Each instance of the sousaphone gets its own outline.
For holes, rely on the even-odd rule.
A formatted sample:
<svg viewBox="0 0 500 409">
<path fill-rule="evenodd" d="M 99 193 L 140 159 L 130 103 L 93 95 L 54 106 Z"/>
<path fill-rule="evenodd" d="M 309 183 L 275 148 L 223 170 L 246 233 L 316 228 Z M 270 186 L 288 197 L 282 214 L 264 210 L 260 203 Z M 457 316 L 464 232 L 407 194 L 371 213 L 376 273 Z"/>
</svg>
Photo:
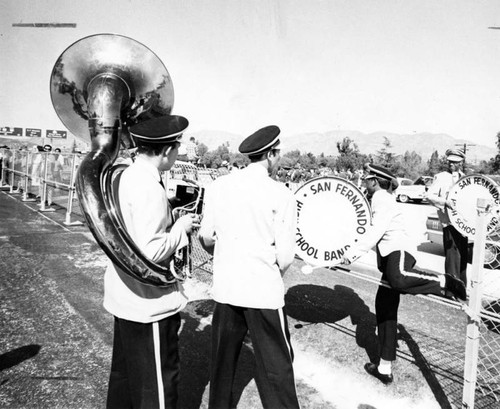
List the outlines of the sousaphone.
<svg viewBox="0 0 500 409">
<path fill-rule="evenodd" d="M 98 243 L 112 261 L 127 274 L 144 283 L 156 286 L 168 286 L 186 277 L 172 268 L 151 261 L 139 250 L 130 237 L 121 219 L 116 187 L 122 167 L 113 165 L 121 147 L 133 148 L 134 144 L 127 129 L 132 125 L 148 119 L 169 114 L 172 110 L 174 99 L 173 85 L 169 73 L 159 58 L 149 49 L 140 43 L 127 37 L 111 34 L 100 34 L 83 38 L 68 47 L 56 61 L 50 80 L 51 101 L 59 117 L 72 134 L 90 144 L 91 149 L 79 166 L 76 179 L 76 190 L 82 210 L 90 230 Z"/>
</svg>

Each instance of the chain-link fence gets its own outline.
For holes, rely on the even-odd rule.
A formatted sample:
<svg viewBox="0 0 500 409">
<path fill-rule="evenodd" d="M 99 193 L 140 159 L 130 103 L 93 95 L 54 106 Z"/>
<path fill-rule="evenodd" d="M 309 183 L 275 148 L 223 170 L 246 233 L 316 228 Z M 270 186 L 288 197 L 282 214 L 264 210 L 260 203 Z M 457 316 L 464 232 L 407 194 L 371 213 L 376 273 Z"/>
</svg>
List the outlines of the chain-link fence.
<svg viewBox="0 0 500 409">
<path fill-rule="evenodd" d="M 475 408 L 500 408 L 500 299 L 495 298 L 483 297 L 483 305 L 480 313 L 481 319 L 478 325 L 479 339 L 478 344 L 477 381 L 475 395 Z"/>
<path fill-rule="evenodd" d="M 493 231 L 486 235 L 484 255 L 485 264 L 488 268 L 481 271 L 477 279 L 476 287 L 480 299 L 478 319 L 469 325 L 476 325 L 477 345 L 477 355 L 475 401 L 475 408 L 500 408 L 500 272 L 499 229 Z M 494 207 L 489 212 L 496 211 Z"/>
<path fill-rule="evenodd" d="M 467 304 L 464 309 L 468 316 L 464 370 L 463 408 L 500 408 L 500 291 L 500 277 L 497 269 L 499 260 L 491 257 L 495 253 L 494 249 L 498 244 L 498 230 L 494 229 L 487 234 L 487 217 L 491 221 L 498 223 L 498 210 L 488 199 L 477 199 L 476 231 L 474 241 L 474 246 L 470 296 Z"/>
</svg>

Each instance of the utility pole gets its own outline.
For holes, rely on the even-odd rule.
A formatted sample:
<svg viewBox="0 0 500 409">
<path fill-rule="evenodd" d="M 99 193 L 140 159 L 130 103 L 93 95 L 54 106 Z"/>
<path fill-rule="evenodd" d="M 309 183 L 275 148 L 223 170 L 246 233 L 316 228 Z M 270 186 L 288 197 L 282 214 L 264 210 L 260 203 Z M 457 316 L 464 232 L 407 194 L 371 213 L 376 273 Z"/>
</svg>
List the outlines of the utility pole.
<svg viewBox="0 0 500 409">
<path fill-rule="evenodd" d="M 468 147 L 473 146 L 477 146 L 474 144 L 469 144 L 466 143 L 462 144 L 455 144 L 455 146 L 459 146 L 463 147 L 464 152 L 465 156 L 463 163 L 463 169 L 465 173 L 465 171 L 466 157 L 468 149 Z"/>
<path fill-rule="evenodd" d="M 455 146 L 463 146 L 464 154 L 466 155 L 467 153 L 467 149 L 468 151 L 467 147 L 473 146 L 477 146 L 474 144 L 470 144 L 464 143 L 463 145 L 461 144 L 455 144 Z"/>
</svg>

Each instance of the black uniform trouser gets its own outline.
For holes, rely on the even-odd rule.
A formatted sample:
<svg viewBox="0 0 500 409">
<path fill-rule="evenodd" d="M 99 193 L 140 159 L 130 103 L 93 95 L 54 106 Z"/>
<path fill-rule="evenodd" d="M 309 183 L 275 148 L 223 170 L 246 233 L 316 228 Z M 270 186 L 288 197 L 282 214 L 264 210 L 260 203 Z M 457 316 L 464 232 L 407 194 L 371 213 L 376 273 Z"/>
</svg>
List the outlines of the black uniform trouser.
<svg viewBox="0 0 500 409">
<path fill-rule="evenodd" d="M 286 316 L 283 310 L 257 309 L 233 306 L 228 304 L 216 303 L 213 315 L 212 326 L 212 358 L 211 363 L 209 409 L 221 409 L 232 408 L 232 388 L 237 362 L 246 333 L 250 332 L 256 363 L 256 373 L 255 380 L 264 409 L 290 409 L 299 408 L 295 385 L 292 363 L 293 355 Z"/>
<path fill-rule="evenodd" d="M 412 255 L 406 252 L 396 251 L 382 258 L 378 253 L 379 269 L 382 273 L 382 280 L 386 280 L 391 287 L 379 286 L 376 296 L 375 305 L 379 346 L 379 354 L 381 359 L 392 361 L 396 359 L 398 311 L 401 293 L 416 294 L 430 294 L 441 295 L 442 291 L 438 276 L 423 272 L 414 268 L 416 261 Z"/>
<path fill-rule="evenodd" d="M 155 323 L 140 323 L 129 321 L 115 317 L 114 329 L 113 352 L 107 399 L 107 408 L 139 408 L 143 409 L 166 408 L 176 408 L 178 397 L 179 362 L 178 345 L 178 333 L 180 326 L 180 316 L 178 313 Z"/>
<path fill-rule="evenodd" d="M 467 285 L 467 272 L 468 250 L 468 238 L 461 235 L 454 226 L 450 225 L 443 228 L 443 242 L 445 254 L 445 273 L 455 277 L 461 280 Z"/>
</svg>

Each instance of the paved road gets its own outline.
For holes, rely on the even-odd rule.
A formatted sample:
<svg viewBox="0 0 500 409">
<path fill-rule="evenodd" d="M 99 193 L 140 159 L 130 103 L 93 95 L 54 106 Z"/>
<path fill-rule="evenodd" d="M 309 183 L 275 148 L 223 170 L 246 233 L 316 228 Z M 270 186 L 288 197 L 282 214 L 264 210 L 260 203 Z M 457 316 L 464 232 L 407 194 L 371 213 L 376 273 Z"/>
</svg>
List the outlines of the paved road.
<svg viewBox="0 0 500 409">
<path fill-rule="evenodd" d="M 0 408 L 99 408 L 104 406 L 111 350 L 111 317 L 102 308 L 102 282 L 106 258 L 84 226 L 64 227 L 64 210 L 45 214 L 38 212 L 37 204 L 21 202 L 20 198 L 0 192 L 0 324 Z M 463 342 L 455 336 L 464 330 L 464 318 L 457 310 L 417 297 L 404 297 L 401 308 L 400 343 L 396 376 L 402 381 L 387 389 L 365 374 L 361 366 L 374 356 L 375 323 L 373 306 L 376 285 L 343 272 L 321 269 L 310 275 L 301 274 L 301 261 L 296 261 L 285 277 L 287 292 L 286 298 L 293 344 L 296 354 L 295 364 L 298 390 L 302 407 L 315 409 L 332 408 L 426 408 L 451 407 L 451 403 L 459 403 L 461 395 L 459 356 L 463 355 Z M 182 351 L 181 408 L 206 408 L 207 400 L 211 310 L 213 305 L 207 293 L 211 275 L 198 271 L 196 278 L 187 283 L 191 301 L 183 315 L 181 338 Z M 253 379 L 254 364 L 251 343 L 247 342 L 243 351 L 235 387 L 238 408 L 248 409 L 261 407 Z M 380 276 L 373 266 L 372 254 L 356 265 L 356 272 L 375 279 Z M 441 256 L 429 254 L 432 260 L 440 261 Z M 440 318 L 431 322 L 428 317 L 438 314 Z"/>
</svg>

